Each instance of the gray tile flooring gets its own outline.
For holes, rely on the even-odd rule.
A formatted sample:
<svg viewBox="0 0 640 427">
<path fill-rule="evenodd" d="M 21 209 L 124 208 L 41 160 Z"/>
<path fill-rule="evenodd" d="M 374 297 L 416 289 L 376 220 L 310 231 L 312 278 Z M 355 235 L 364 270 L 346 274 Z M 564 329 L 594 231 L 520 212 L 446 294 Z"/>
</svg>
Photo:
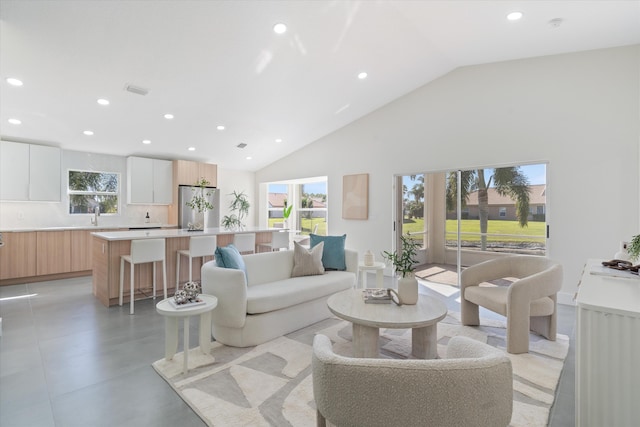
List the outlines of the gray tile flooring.
<svg viewBox="0 0 640 427">
<path fill-rule="evenodd" d="M 23 426 L 201 426 L 205 425 L 152 368 L 150 364 L 164 355 L 164 319 L 156 313 L 153 299 L 136 301 L 136 315 L 128 315 L 128 306 L 105 308 L 92 296 L 91 277 L 0 287 L 0 314 L 4 333 L 0 339 L 0 425 L 4 427 Z M 574 308 L 560 305 L 559 332 L 570 336 L 572 346 L 562 374 L 555 405 L 551 410 L 550 427 L 574 426 Z M 430 293 L 445 299 L 450 309 L 456 309 L 455 294 L 446 298 L 423 287 L 420 292 Z M 197 346 L 196 319 L 192 319 L 191 347 Z M 490 311 L 481 313 L 490 317 Z"/>
</svg>

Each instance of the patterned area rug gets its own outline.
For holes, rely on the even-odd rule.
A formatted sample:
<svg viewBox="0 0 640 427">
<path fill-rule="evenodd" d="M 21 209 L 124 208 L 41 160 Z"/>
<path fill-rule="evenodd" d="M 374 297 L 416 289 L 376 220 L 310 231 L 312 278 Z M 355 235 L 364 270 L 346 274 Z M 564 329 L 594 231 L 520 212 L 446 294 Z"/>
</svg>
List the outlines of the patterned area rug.
<svg viewBox="0 0 640 427">
<path fill-rule="evenodd" d="M 334 342 L 334 352 L 351 357 L 351 325 L 339 319 L 331 318 L 261 345 L 247 348 L 233 348 L 215 342 L 209 355 L 204 355 L 196 348 L 189 351 L 190 370 L 186 375 L 182 375 L 182 353 L 178 353 L 171 361 L 159 360 L 153 363 L 154 368 L 209 426 L 315 426 L 315 407 L 312 388 L 311 367 L 312 339 L 317 332 L 326 335 Z M 568 337 L 559 334 L 556 342 L 547 341 L 531 334 L 530 354 L 510 355 L 514 372 L 514 407 L 511 426 L 546 426 L 558 382 L 569 347 Z M 464 335 L 505 350 L 505 328 L 501 321 L 484 321 L 481 327 L 460 326 L 459 313 L 450 313 L 438 326 L 438 355 L 443 358 L 450 336 Z M 411 350 L 411 330 L 386 329 L 381 331 L 381 356 L 389 358 L 408 358 Z"/>
</svg>

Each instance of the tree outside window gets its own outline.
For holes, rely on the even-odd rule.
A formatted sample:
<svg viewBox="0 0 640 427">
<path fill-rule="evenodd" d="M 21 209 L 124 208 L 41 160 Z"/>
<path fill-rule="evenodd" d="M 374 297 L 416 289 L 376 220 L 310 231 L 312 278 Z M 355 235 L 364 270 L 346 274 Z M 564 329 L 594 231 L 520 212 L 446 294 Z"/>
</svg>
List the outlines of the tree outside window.
<svg viewBox="0 0 640 427">
<path fill-rule="evenodd" d="M 69 214 L 80 214 L 93 213 L 96 207 L 99 207 L 101 213 L 112 214 L 117 214 L 119 206 L 118 200 L 119 194 L 119 173 L 94 172 L 70 170 L 68 177 Z"/>
</svg>

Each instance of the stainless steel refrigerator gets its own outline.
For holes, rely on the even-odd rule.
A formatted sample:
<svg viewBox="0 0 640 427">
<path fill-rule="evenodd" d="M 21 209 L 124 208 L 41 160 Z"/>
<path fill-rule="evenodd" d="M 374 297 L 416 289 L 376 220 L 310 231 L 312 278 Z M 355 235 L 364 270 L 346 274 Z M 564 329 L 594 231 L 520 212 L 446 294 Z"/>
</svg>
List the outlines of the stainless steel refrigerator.
<svg viewBox="0 0 640 427">
<path fill-rule="evenodd" d="M 188 207 L 186 203 L 190 201 L 195 193 L 200 191 L 200 187 L 187 186 L 179 185 L 178 200 L 178 213 L 179 227 L 182 229 L 189 229 L 188 223 L 195 223 L 195 210 Z M 219 227 L 220 215 L 220 190 L 213 187 L 206 187 L 204 192 L 207 199 L 213 206 L 213 209 L 209 210 L 205 213 L 205 228 L 214 228 Z"/>
</svg>

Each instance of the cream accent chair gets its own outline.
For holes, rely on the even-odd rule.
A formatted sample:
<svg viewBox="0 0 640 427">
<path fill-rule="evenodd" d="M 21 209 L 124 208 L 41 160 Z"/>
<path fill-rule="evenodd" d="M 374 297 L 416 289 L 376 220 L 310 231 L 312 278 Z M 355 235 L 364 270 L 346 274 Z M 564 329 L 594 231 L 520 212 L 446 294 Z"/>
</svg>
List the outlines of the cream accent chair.
<svg viewBox="0 0 640 427">
<path fill-rule="evenodd" d="M 450 338 L 445 359 L 415 360 L 356 358 L 343 357 L 334 353 L 329 337 L 319 334 L 314 337 L 312 363 L 313 390 L 317 411 L 317 426 L 327 426 L 326 420 L 336 426 L 401 427 L 422 426 L 481 426 L 494 427 L 507 426 L 511 421 L 513 401 L 512 368 L 510 359 L 502 351 L 483 343 L 461 336 Z"/>
<path fill-rule="evenodd" d="M 556 299 L 562 285 L 563 271 L 560 264 L 544 257 L 521 255 L 514 255 L 494 259 L 471 266 L 461 272 L 461 320 L 463 325 L 479 325 L 479 305 L 507 317 L 507 352 L 515 354 L 529 352 L 529 330 L 533 331 L 552 341 L 556 341 L 557 317 L 557 306 Z M 517 278 L 510 286 L 492 286 L 484 282 L 504 278 Z"/>
</svg>

